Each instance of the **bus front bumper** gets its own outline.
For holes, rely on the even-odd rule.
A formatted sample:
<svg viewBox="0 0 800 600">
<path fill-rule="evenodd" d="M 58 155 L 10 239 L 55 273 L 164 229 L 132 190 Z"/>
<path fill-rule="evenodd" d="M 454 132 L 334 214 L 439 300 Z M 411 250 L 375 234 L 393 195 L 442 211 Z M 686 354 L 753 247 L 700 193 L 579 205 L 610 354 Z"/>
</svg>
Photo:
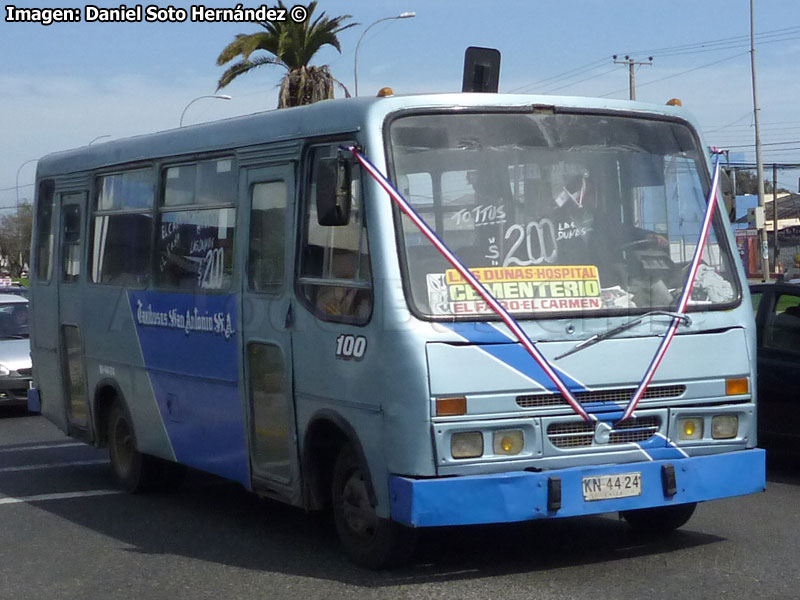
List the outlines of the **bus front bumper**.
<svg viewBox="0 0 800 600">
<path fill-rule="evenodd" d="M 484 475 L 421 479 L 392 475 L 390 481 L 391 515 L 393 520 L 412 527 L 443 526 L 513 522 L 545 518 L 568 517 L 698 502 L 758 492 L 765 490 L 765 450 L 751 449 L 722 454 L 667 460 L 571 468 L 538 472 L 523 471 Z M 600 477 L 619 475 L 641 474 L 641 489 L 639 495 L 617 498 L 588 500 L 583 496 Z"/>
</svg>

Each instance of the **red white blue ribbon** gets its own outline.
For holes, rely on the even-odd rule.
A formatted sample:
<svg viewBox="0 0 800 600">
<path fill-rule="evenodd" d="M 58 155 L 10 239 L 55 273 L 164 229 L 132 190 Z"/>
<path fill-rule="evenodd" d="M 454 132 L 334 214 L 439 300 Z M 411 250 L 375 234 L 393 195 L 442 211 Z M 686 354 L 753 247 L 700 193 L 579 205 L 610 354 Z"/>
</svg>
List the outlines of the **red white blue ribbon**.
<svg viewBox="0 0 800 600">
<path fill-rule="evenodd" d="M 704 249 L 710 232 L 712 219 L 717 202 L 720 166 L 718 157 L 715 162 L 714 175 L 698 243 L 695 250 L 685 285 L 677 306 L 676 312 L 680 314 L 684 313 L 688 305 Z M 675 317 L 672 321 L 653 358 L 643 378 L 627 406 L 619 422 L 630 418 L 653 378 L 678 328 L 681 318 Z"/>
<path fill-rule="evenodd" d="M 588 422 L 591 418 L 574 396 L 549 362 L 536 347 L 518 323 L 498 301 L 454 254 L 377 168 L 353 146 L 346 146 L 342 148 L 352 153 L 362 166 L 381 186 L 423 234 L 450 263 L 478 294 L 499 316 L 526 350 L 551 380 L 572 409 L 583 419 Z"/>
<path fill-rule="evenodd" d="M 579 403 L 555 370 L 537 348 L 518 323 L 499 302 L 449 249 L 446 245 L 376 167 L 353 146 L 344 146 L 344 150 L 351 152 L 363 167 L 381 186 L 426 237 L 503 321 L 526 350 L 551 380 L 574 411 L 586 421 L 590 421 L 591 417 Z M 714 175 L 698 243 L 695 250 L 685 285 L 677 306 L 676 313 L 684 313 L 688 305 L 702 256 L 709 234 L 717 200 L 719 180 L 719 159 L 715 163 Z M 645 374 L 621 417 L 620 422 L 631 417 L 652 380 L 665 355 L 682 319 L 676 316 L 672 321 Z"/>
</svg>

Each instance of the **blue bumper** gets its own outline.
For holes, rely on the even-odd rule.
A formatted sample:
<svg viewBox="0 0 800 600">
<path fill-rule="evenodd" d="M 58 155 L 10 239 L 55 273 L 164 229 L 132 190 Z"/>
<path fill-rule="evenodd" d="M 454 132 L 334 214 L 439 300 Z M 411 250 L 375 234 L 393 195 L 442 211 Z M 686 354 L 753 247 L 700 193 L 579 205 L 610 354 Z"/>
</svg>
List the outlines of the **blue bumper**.
<svg viewBox="0 0 800 600">
<path fill-rule="evenodd" d="M 390 477 L 391 516 L 397 522 L 416 527 L 513 522 L 544 518 L 568 517 L 704 501 L 758 492 L 765 490 L 765 452 L 761 448 L 708 456 L 610 465 L 579 467 L 543 472 L 513 472 L 496 474 L 429 479 L 415 479 L 399 476 Z M 588 501 L 584 500 L 583 477 L 619 474 L 641 472 L 642 494 L 633 497 Z M 549 480 L 561 480 L 560 508 L 548 511 Z M 663 473 L 674 470 L 675 495 L 668 495 Z M 552 490 L 549 507 L 554 507 Z"/>
</svg>

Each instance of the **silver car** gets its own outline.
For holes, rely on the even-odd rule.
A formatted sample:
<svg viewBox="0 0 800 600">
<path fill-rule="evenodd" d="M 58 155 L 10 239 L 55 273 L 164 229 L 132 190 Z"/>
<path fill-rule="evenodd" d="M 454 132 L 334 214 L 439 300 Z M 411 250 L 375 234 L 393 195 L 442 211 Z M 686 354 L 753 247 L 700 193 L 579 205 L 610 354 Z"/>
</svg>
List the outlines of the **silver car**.
<svg viewBox="0 0 800 600">
<path fill-rule="evenodd" d="M 29 330 L 29 315 L 28 300 L 21 296 L 9 294 L 0 294 L 0 405 L 13 404 L 23 405 L 27 404 L 27 393 L 32 376 L 32 365 L 30 353 Z"/>
</svg>

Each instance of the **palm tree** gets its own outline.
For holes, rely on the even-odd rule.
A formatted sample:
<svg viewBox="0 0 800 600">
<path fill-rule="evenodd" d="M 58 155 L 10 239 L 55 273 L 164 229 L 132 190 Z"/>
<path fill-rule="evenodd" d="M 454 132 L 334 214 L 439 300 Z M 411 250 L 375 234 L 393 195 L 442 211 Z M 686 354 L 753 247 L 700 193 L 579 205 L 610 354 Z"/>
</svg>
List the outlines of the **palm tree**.
<svg viewBox="0 0 800 600">
<path fill-rule="evenodd" d="M 342 86 L 349 98 L 346 88 L 332 77 L 327 65 L 317 67 L 308 65 L 315 53 L 324 45 L 330 45 L 342 53 L 337 34 L 359 23 L 343 25 L 343 21 L 350 19 L 351 15 L 328 18 L 323 11 L 312 23 L 312 15 L 317 5 L 315 0 L 307 5 L 307 18 L 301 23 L 296 23 L 288 17 L 286 21 L 258 22 L 266 31 L 252 34 L 238 34 L 234 40 L 224 48 L 217 60 L 219 67 L 241 56 L 240 61 L 230 66 L 219 79 L 217 91 L 231 83 L 235 78 L 256 68 L 266 65 L 277 65 L 286 68 L 287 72 L 281 81 L 278 108 L 303 105 L 334 97 L 334 82 Z M 258 50 L 264 50 L 272 56 L 258 56 L 251 59 L 251 55 Z M 279 0 L 277 7 L 286 10 L 283 2 Z"/>
</svg>

